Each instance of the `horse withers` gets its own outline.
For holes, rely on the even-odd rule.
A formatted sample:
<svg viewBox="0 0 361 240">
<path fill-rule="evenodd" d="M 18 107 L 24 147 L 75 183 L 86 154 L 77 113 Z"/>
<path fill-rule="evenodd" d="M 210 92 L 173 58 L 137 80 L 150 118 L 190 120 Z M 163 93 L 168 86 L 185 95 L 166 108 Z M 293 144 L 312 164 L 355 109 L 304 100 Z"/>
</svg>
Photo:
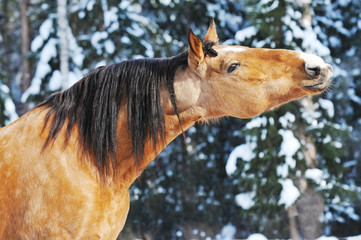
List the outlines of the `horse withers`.
<svg viewBox="0 0 361 240">
<path fill-rule="evenodd" d="M 87 75 L 67 90 L 54 94 L 16 121 L 0 130 L 0 239 L 115 239 L 124 226 L 129 208 L 129 187 L 161 150 L 181 133 L 199 121 L 226 116 L 241 118 L 251 118 L 280 105 L 307 95 L 319 94 L 329 87 L 332 67 L 317 56 L 287 50 L 250 48 L 239 46 L 220 45 L 213 20 L 202 43 L 190 30 L 188 38 L 188 50 L 171 58 L 159 59 L 138 59 L 98 68 Z"/>
</svg>

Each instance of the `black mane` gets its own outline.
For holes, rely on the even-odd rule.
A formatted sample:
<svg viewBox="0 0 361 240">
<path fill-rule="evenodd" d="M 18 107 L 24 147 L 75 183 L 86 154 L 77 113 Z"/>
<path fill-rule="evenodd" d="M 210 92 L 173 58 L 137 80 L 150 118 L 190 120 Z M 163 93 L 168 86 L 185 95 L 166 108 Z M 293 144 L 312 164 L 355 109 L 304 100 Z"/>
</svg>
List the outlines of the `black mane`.
<svg viewBox="0 0 361 240">
<path fill-rule="evenodd" d="M 187 65 L 188 52 L 184 52 L 172 58 L 160 59 L 142 59 L 126 61 L 116 64 L 95 69 L 67 90 L 53 94 L 37 107 L 45 107 L 49 110 L 45 118 L 44 128 L 50 123 L 50 132 L 45 143 L 44 148 L 51 142 L 55 140 L 59 132 L 67 122 L 67 133 L 64 148 L 68 143 L 74 126 L 78 126 L 79 132 L 78 140 L 83 153 L 91 157 L 101 176 L 109 174 L 110 162 L 114 171 L 116 167 L 117 124 L 120 108 L 123 103 L 127 104 L 127 108 L 129 131 L 136 160 L 143 159 L 145 140 L 150 138 L 155 148 L 158 141 L 158 133 L 164 141 L 165 131 L 165 121 L 161 103 L 160 90 L 162 86 L 167 86 L 175 112 L 178 116 L 173 84 L 175 71 L 178 67 Z"/>
</svg>

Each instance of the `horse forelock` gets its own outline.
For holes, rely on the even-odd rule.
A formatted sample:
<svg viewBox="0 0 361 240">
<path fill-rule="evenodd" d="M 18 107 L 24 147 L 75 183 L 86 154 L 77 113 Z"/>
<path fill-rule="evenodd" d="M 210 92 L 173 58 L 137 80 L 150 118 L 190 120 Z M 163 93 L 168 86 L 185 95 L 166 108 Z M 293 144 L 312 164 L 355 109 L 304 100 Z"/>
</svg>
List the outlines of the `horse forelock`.
<svg viewBox="0 0 361 240">
<path fill-rule="evenodd" d="M 142 59 L 125 61 L 120 63 L 95 69 L 67 90 L 52 95 L 38 106 L 48 109 L 45 119 L 44 129 L 50 124 L 49 134 L 44 145 L 44 149 L 56 139 L 62 128 L 66 125 L 66 139 L 64 143 L 65 148 L 68 144 L 74 127 L 77 126 L 79 134 L 78 139 L 82 152 L 92 159 L 102 178 L 110 174 L 110 165 L 114 174 L 117 166 L 117 125 L 121 106 L 127 107 L 129 135 L 130 135 L 134 154 L 137 162 L 143 159 L 145 142 L 148 138 L 152 142 L 155 149 L 158 142 L 164 140 L 165 134 L 165 121 L 161 101 L 160 91 L 163 86 L 167 87 L 175 111 L 179 119 L 174 90 L 174 75 L 177 68 L 181 66 L 186 66 L 188 53 L 184 52 L 172 58 L 158 59 Z"/>
<path fill-rule="evenodd" d="M 213 46 L 217 43 L 210 41 L 207 41 L 203 42 L 203 50 L 206 56 L 207 55 L 211 55 L 209 56 L 214 57 L 218 56 L 218 52 L 213 49 Z"/>
</svg>

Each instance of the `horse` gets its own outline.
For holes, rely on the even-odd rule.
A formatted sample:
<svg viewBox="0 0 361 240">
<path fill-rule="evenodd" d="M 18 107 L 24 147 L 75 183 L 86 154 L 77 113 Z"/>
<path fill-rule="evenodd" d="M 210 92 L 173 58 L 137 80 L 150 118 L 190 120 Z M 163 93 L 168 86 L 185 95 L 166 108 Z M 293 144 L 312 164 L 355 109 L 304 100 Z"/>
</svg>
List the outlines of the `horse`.
<svg viewBox="0 0 361 240">
<path fill-rule="evenodd" d="M 188 49 L 174 57 L 159 59 L 141 59 L 125 61 L 93 70 L 68 89 L 51 95 L 43 102 L 9 125 L 0 129 L 0 239 L 115 239 L 124 226 L 130 205 L 129 188 L 147 166 L 170 142 L 197 122 L 228 116 L 240 118 L 251 118 L 286 103 L 308 95 L 320 94 L 328 88 L 333 71 L 331 66 L 317 56 L 289 50 L 253 48 L 220 44 L 213 19 L 202 42 L 190 29 L 188 36 Z"/>
</svg>

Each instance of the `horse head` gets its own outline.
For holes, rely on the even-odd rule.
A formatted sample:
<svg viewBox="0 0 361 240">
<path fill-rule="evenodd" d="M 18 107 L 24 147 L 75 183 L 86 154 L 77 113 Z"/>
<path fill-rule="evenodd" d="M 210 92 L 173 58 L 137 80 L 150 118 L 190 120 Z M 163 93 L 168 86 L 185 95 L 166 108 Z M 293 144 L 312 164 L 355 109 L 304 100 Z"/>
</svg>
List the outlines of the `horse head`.
<svg viewBox="0 0 361 240">
<path fill-rule="evenodd" d="M 263 112 L 280 105 L 307 95 L 319 94 L 328 88 L 333 71 L 331 66 L 323 61 L 320 57 L 310 54 L 287 50 L 276 49 L 250 48 L 242 46 L 230 46 L 220 44 L 218 38 L 214 21 L 212 20 L 203 42 L 190 30 L 188 38 L 188 69 L 183 79 L 175 83 L 177 99 L 189 106 L 197 106 L 208 117 L 231 116 L 242 118 L 250 118 L 258 115 Z M 181 88 L 186 84 L 180 84 L 185 81 L 192 82 L 186 85 L 193 87 L 186 90 Z"/>
</svg>

